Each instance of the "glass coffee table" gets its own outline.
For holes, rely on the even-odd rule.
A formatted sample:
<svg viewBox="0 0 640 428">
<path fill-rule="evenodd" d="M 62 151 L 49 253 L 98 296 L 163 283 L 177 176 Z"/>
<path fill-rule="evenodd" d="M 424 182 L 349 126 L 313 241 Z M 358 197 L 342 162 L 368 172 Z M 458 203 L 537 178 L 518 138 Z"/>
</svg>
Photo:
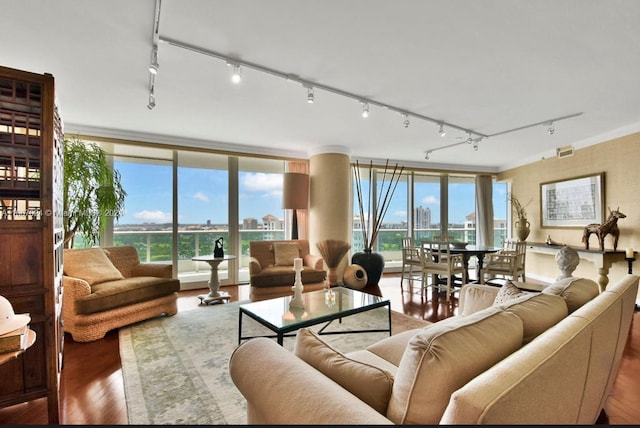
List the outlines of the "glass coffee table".
<svg viewBox="0 0 640 428">
<path fill-rule="evenodd" d="M 379 332 L 388 332 L 391 336 L 391 311 L 389 299 L 343 287 L 332 287 L 333 297 L 332 299 L 326 290 L 313 291 L 302 294 L 304 305 L 304 309 L 288 308 L 293 295 L 239 305 L 239 325 L 238 342 L 255 337 L 276 337 L 278 345 L 282 345 L 285 336 L 294 336 L 294 332 L 301 328 L 326 323 L 317 333 L 322 334 L 337 334 Z M 335 320 L 341 321 L 345 317 L 375 309 L 386 306 L 388 315 L 388 327 L 383 329 L 351 330 L 325 332 L 326 328 Z M 244 336 L 242 326 L 244 316 L 249 317 L 272 331 L 275 335 Z"/>
</svg>

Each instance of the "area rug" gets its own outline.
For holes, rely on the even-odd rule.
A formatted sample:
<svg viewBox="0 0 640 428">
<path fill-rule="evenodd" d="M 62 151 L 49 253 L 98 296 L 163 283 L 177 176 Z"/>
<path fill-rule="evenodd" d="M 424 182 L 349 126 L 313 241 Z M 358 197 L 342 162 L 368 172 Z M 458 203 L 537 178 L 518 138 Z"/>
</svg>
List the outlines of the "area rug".
<svg viewBox="0 0 640 428">
<path fill-rule="evenodd" d="M 121 328 L 119 334 L 120 350 L 129 424 L 185 424 L 196 425 L 231 424 L 246 424 L 246 402 L 231 380 L 228 371 L 229 357 L 237 345 L 238 337 L 238 306 L 243 302 L 236 302 L 201 307 L 181 312 L 172 317 L 161 317 L 137 323 L 125 328 Z M 324 331 L 333 331 L 355 329 L 385 328 L 387 324 L 387 308 L 380 308 L 344 318 L 341 323 L 334 322 Z M 388 337 L 388 333 L 375 333 L 328 335 L 322 337 L 339 351 L 346 352 L 361 349 L 378 340 Z M 427 322 L 392 311 L 392 334 L 412 328 L 424 326 Z M 270 331 L 247 317 L 243 317 L 243 334 L 269 335 Z M 292 351 L 295 337 L 285 337 L 284 347 Z M 320 329 L 324 324 L 312 328 Z"/>
</svg>

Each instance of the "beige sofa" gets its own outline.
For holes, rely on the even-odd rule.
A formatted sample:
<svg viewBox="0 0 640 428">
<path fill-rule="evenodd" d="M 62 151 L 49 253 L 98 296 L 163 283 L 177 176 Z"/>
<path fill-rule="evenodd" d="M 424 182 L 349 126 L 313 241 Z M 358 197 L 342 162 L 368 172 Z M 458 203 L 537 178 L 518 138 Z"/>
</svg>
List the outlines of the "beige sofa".
<svg viewBox="0 0 640 428">
<path fill-rule="evenodd" d="M 499 288 L 481 285 L 466 285 L 461 289 L 460 314 L 422 328 L 400 333 L 376 343 L 364 350 L 343 354 L 326 346 L 320 337 L 306 328 L 298 332 L 293 354 L 266 338 L 254 338 L 238 346 L 231 357 L 229 369 L 232 379 L 247 401 L 247 419 L 250 424 L 549 424 L 593 424 L 600 414 L 615 378 L 632 319 L 638 287 L 638 276 L 628 275 L 600 294 L 595 281 L 570 277 L 556 282 L 539 293 L 516 294 L 511 287 Z"/>
<path fill-rule="evenodd" d="M 172 278 L 172 264 L 140 263 L 136 248 L 132 246 L 119 246 L 117 247 L 97 247 L 86 249 L 65 249 L 63 255 L 63 298 L 62 311 L 64 331 L 70 333 L 75 341 L 86 342 L 101 339 L 110 330 L 161 315 L 171 316 L 177 314 L 177 293 L 180 289 L 180 280 Z"/>
<path fill-rule="evenodd" d="M 305 292 L 319 290 L 323 288 L 326 275 L 323 258 L 318 255 L 310 254 L 309 240 L 271 240 L 267 241 L 249 241 L 250 300 L 254 301 L 268 299 L 292 294 L 292 289 L 295 279 L 295 272 L 293 268 L 293 258 L 303 258 L 303 269 L 301 273 L 301 278 Z"/>
</svg>

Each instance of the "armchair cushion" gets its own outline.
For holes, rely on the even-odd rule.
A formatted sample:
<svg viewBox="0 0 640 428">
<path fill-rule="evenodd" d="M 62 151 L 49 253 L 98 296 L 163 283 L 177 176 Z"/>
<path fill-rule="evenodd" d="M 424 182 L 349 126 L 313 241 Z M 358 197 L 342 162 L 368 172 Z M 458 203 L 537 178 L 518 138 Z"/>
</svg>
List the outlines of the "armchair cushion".
<svg viewBox="0 0 640 428">
<path fill-rule="evenodd" d="M 371 365 L 351 359 L 334 349 L 320 338 L 312 329 L 302 328 L 297 333 L 294 348 L 294 354 L 359 398 L 380 413 L 385 415 L 393 384 L 393 376 L 387 371 Z"/>
<path fill-rule="evenodd" d="M 122 273 L 117 269 L 104 252 L 102 248 L 88 248 L 86 249 L 79 249 L 72 251 L 66 251 L 64 254 L 64 273 L 69 276 L 85 280 L 89 285 L 93 285 L 108 281 L 125 279 Z"/>
<path fill-rule="evenodd" d="M 294 266 L 294 258 L 299 258 L 300 256 L 299 248 L 297 243 L 282 242 L 278 242 L 273 244 L 273 248 L 275 261 L 275 266 Z"/>
</svg>

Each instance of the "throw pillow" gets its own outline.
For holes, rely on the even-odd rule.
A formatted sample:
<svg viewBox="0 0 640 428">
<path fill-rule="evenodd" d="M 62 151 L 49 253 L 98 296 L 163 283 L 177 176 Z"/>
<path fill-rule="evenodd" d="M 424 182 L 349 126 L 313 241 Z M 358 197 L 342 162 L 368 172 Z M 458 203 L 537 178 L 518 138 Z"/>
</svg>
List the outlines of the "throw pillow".
<svg viewBox="0 0 640 428">
<path fill-rule="evenodd" d="M 386 412 L 393 385 L 393 376 L 387 371 L 374 366 L 351 359 L 334 349 L 320 338 L 312 329 L 303 328 L 298 331 L 294 348 L 294 354 L 353 394 L 380 413 L 384 415 Z"/>
<path fill-rule="evenodd" d="M 105 253 L 102 248 L 90 248 L 86 249 L 81 249 L 65 250 L 63 257 L 63 269 L 65 275 L 82 279 L 91 285 L 114 280 L 124 279 L 122 273 L 114 266 Z"/>
<path fill-rule="evenodd" d="M 299 249 L 298 244 L 294 243 L 274 243 L 273 247 L 274 251 L 274 258 L 276 266 L 294 266 L 294 258 L 299 258 Z"/>
<path fill-rule="evenodd" d="M 500 289 L 497 294 L 494 301 L 493 305 L 500 305 L 528 294 L 517 287 L 511 281 L 507 281 Z"/>
<path fill-rule="evenodd" d="M 562 296 L 564 298 L 567 305 L 569 314 L 570 314 L 600 293 L 599 286 L 596 282 L 590 279 L 585 278 L 567 277 L 559 280 L 543 289 L 542 293 Z"/>
</svg>

